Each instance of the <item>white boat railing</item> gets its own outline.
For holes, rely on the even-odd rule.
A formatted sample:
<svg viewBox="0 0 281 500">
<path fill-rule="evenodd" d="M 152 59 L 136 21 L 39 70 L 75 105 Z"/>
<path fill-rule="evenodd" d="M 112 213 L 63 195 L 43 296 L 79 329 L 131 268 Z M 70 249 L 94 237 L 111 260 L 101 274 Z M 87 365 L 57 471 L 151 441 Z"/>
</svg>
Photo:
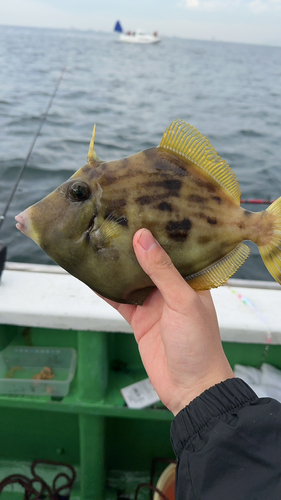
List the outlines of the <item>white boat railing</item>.
<svg viewBox="0 0 281 500">
<path fill-rule="evenodd" d="M 58 266 L 7 262 L 0 281 L 0 324 L 62 329 L 67 330 L 110 331 L 128 333 L 132 333 L 132 329 L 117 311 L 111 307 L 84 284 L 69 274 Z M 211 290 L 218 318 L 222 340 L 231 342 L 254 343 L 267 344 L 269 331 L 272 344 L 281 344 L 281 286 L 273 282 L 231 279 L 224 286 Z"/>
<path fill-rule="evenodd" d="M 29 263 L 5 262 L 5 269 L 11 271 L 21 271 L 41 273 L 67 274 L 69 274 L 64 269 L 57 265 L 52 265 Z M 239 279 L 231 278 L 226 282 L 224 286 L 232 286 L 246 288 L 257 288 L 266 289 L 281 290 L 281 285 L 274 281 L 253 280 L 243 279 Z"/>
</svg>

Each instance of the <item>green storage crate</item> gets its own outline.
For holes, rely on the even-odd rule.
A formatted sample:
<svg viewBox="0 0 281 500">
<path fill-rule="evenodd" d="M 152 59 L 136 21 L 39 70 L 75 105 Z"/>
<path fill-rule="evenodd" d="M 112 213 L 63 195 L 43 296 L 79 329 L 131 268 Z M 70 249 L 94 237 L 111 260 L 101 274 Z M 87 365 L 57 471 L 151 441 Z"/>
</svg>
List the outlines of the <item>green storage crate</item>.
<svg viewBox="0 0 281 500">
<path fill-rule="evenodd" d="M 110 332 L 88 332 L 19 327 L 8 325 L 0 325 L 0 342 L 3 349 L 7 344 L 52 347 L 71 347 L 78 350 L 78 359 L 77 370 L 68 395 L 64 398 L 48 397 L 0 395 L 0 402 L 0 465 L 6 461 L 16 464 L 23 462 L 31 462 L 37 458 L 69 463 L 78 468 L 78 479 L 72 494 L 71 499 L 92 500 L 118 499 L 117 492 L 124 491 L 132 499 L 136 482 L 147 480 L 153 457 L 165 457 L 174 459 L 169 436 L 172 415 L 159 403 L 152 408 L 141 410 L 131 410 L 126 407 L 120 392 L 120 388 L 146 377 L 133 335 Z M 263 358 L 265 345 L 224 343 L 224 348 L 232 366 L 236 363 L 258 366 Z M 266 361 L 281 369 L 281 345 L 271 345 L 267 353 Z M 7 500 L 20 498 L 17 494 L 3 493 L 0 499 Z"/>
</svg>

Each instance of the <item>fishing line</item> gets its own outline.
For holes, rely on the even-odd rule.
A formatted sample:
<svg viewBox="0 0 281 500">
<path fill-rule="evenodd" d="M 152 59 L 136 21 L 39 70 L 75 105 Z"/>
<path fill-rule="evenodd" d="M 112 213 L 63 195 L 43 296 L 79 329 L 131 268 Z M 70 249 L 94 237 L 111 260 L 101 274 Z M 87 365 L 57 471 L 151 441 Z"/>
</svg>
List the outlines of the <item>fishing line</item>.
<svg viewBox="0 0 281 500">
<path fill-rule="evenodd" d="M 8 210 L 20 180 L 27 165 L 38 137 L 39 137 L 42 128 L 45 122 L 50 109 L 58 89 L 63 77 L 66 68 L 65 65 L 62 69 L 60 76 L 57 82 L 46 109 L 43 115 L 39 124 L 38 129 L 34 137 L 23 165 L 21 168 L 10 195 L 8 201 L 0 218 L 0 231 L 4 221 L 6 217 L 6 214 Z"/>
<path fill-rule="evenodd" d="M 46 109 L 42 116 L 36 133 L 31 144 L 27 155 L 18 175 L 5 207 L 3 212 L 0 216 L 0 232 L 4 221 L 11 202 L 13 198 L 21 178 L 30 158 L 37 139 L 45 122 L 50 109 L 58 89 L 61 82 L 67 66 L 63 66 L 62 70 L 53 92 L 51 96 Z M 0 278 L 2 273 L 7 253 L 7 248 L 1 240 L 0 242 Z"/>
</svg>

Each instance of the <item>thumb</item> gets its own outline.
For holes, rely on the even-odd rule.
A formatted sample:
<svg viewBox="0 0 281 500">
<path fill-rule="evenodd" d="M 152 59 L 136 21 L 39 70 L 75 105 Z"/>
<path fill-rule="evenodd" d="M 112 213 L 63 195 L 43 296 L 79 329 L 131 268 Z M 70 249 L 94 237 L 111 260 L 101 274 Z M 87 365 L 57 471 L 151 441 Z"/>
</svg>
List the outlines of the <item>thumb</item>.
<svg viewBox="0 0 281 500">
<path fill-rule="evenodd" d="M 141 229 L 135 233 L 133 241 L 134 250 L 139 263 L 147 275 L 148 275 L 159 290 L 165 301 L 170 307 L 174 307 L 175 301 L 178 306 L 183 293 L 186 301 L 186 294 L 189 290 L 191 294 L 195 293 L 184 280 L 173 264 L 170 257 L 163 249 L 155 239 L 149 230 L 145 229 Z"/>
</svg>

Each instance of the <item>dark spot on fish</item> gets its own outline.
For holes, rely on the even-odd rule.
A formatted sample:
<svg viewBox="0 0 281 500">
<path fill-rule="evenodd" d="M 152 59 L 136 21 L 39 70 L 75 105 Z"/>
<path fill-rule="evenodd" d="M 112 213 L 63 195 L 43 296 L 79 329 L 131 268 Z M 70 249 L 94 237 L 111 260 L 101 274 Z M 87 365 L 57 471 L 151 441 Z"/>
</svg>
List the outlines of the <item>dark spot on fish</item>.
<svg viewBox="0 0 281 500">
<path fill-rule="evenodd" d="M 154 168 L 157 170 L 172 171 L 176 174 L 182 177 L 185 176 L 190 176 L 190 173 L 188 171 L 187 165 L 186 163 L 175 156 L 171 154 L 157 148 L 158 150 L 159 159 L 155 162 L 154 163 Z"/>
<path fill-rule="evenodd" d="M 152 198 L 149 196 L 145 195 L 145 196 L 138 197 L 135 201 L 142 205 L 151 204 L 152 202 Z"/>
<path fill-rule="evenodd" d="M 197 203 L 204 203 L 206 200 L 207 199 L 203 197 L 195 194 L 191 194 L 188 199 L 189 199 L 189 201 Z"/>
<path fill-rule="evenodd" d="M 162 211 L 167 211 L 171 212 L 173 211 L 172 207 L 169 203 L 165 202 L 161 202 L 158 206 L 159 207 L 156 207 Z"/>
<path fill-rule="evenodd" d="M 210 182 L 206 182 L 199 178 L 194 178 L 194 182 L 199 186 L 204 189 L 205 189 L 209 192 L 212 193 L 216 192 L 217 188 Z"/>
<path fill-rule="evenodd" d="M 206 217 L 207 216 L 203 213 L 201 211 L 198 215 L 199 218 L 201 219 L 205 219 Z"/>
<path fill-rule="evenodd" d="M 83 173 L 86 174 L 92 170 L 94 168 L 93 165 L 92 165 L 88 163 L 89 164 L 86 164 L 83 168 Z"/>
<path fill-rule="evenodd" d="M 167 179 L 163 181 L 159 184 L 161 185 L 166 189 L 173 192 L 178 192 L 181 188 L 182 183 L 180 180 L 176 179 Z"/>
<path fill-rule="evenodd" d="M 128 202 L 124 199 L 119 199 L 121 200 L 116 200 L 114 201 L 112 207 L 113 205 L 113 210 L 117 208 L 125 206 L 127 203 Z"/>
<path fill-rule="evenodd" d="M 217 223 L 217 219 L 213 217 L 207 217 L 207 222 L 212 225 L 216 225 Z"/>
<path fill-rule="evenodd" d="M 208 223 L 212 225 L 216 225 L 217 223 L 217 219 L 215 217 L 211 217 L 207 215 L 203 212 L 199 212 L 198 215 L 199 218 L 202 219 L 206 219 Z"/>
<path fill-rule="evenodd" d="M 108 174 L 104 176 L 103 181 L 103 185 L 110 185 L 114 183 L 119 179 L 115 178 L 117 177 L 109 173 Z"/>
<path fill-rule="evenodd" d="M 206 189 L 210 192 L 214 192 L 216 191 L 216 187 L 211 183 L 205 183 L 205 185 Z"/>
<path fill-rule="evenodd" d="M 146 187 L 149 188 L 154 187 L 159 188 L 163 187 L 164 189 L 168 190 L 168 196 L 173 196 L 178 197 L 180 189 L 181 189 L 182 183 L 180 180 L 167 178 L 167 179 L 160 181 L 153 181 L 146 184 Z M 163 197 L 162 193 L 160 196 Z"/>
<path fill-rule="evenodd" d="M 238 223 L 239 230 L 240 229 L 245 229 L 245 223 L 241 221 L 242 222 Z"/>
<path fill-rule="evenodd" d="M 120 225 L 123 227 L 128 227 L 128 219 L 124 216 L 120 216 L 122 217 L 117 218 L 115 221 Z"/>
<path fill-rule="evenodd" d="M 131 160 L 128 156 L 127 158 L 123 158 L 120 162 L 119 160 L 119 171 L 123 169 L 127 170 L 130 164 Z"/>
<path fill-rule="evenodd" d="M 166 229 L 169 234 L 170 238 L 176 241 L 181 241 L 181 242 L 185 241 L 191 228 L 192 224 L 192 223 L 189 219 L 185 219 L 181 221 L 171 221 L 166 225 Z"/>
<path fill-rule="evenodd" d="M 98 173 L 94 167 L 91 171 L 89 171 L 88 175 L 88 179 L 89 181 L 93 181 L 95 178 L 99 179 L 101 175 L 99 171 Z"/>
<path fill-rule="evenodd" d="M 253 212 L 245 210 L 244 211 L 244 216 L 248 217 L 252 215 L 253 213 Z"/>
<path fill-rule="evenodd" d="M 222 200 L 221 201 L 221 197 L 217 196 L 214 196 L 211 198 L 219 204 L 221 204 Z"/>
<path fill-rule="evenodd" d="M 83 176 L 86 175 L 89 181 L 93 180 L 96 178 L 100 178 L 104 172 L 106 168 L 106 163 L 98 162 L 93 161 L 85 165 L 82 169 Z"/>
<path fill-rule="evenodd" d="M 207 236 L 199 236 L 197 242 L 198 240 L 198 244 L 200 244 L 204 245 L 209 243 L 212 239 L 211 237 Z"/>
</svg>

